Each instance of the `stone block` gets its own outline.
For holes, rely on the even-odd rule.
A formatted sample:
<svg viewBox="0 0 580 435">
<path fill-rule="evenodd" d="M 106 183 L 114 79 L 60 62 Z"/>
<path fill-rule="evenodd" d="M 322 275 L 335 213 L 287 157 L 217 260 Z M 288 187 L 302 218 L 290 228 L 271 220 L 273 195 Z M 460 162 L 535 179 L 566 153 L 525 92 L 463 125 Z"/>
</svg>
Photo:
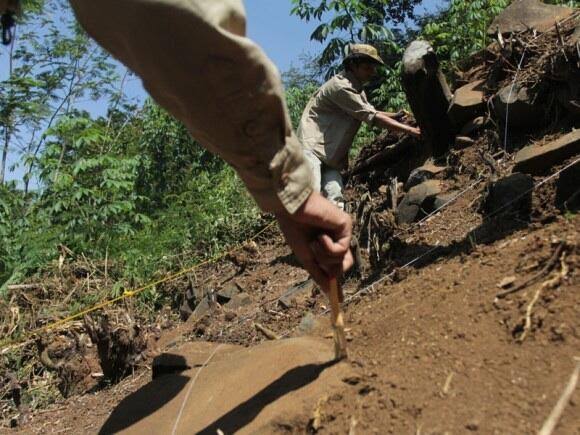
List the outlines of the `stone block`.
<svg viewBox="0 0 580 435">
<path fill-rule="evenodd" d="M 469 121 L 483 114 L 485 110 L 484 95 L 484 80 L 478 80 L 461 87 L 455 91 L 448 113 L 451 121 L 457 128 L 459 128 Z"/>
<path fill-rule="evenodd" d="M 403 58 L 402 84 L 413 113 L 421 129 L 422 137 L 435 156 L 444 155 L 454 143 L 454 130 L 447 112 L 452 96 L 444 76 L 441 71 L 437 57 L 432 47 L 425 41 L 413 41 L 406 49 Z"/>
<path fill-rule="evenodd" d="M 560 21 L 568 17 L 574 13 L 574 9 L 566 7 L 545 4 L 538 0 L 515 0 L 502 12 L 494 19 L 488 29 L 488 34 L 495 35 L 499 31 L 503 34 L 521 32 L 530 29 L 534 29 L 540 32 L 544 32 L 553 27 L 556 21 Z"/>
<path fill-rule="evenodd" d="M 535 104 L 527 88 L 516 84 L 515 86 L 509 85 L 501 89 L 493 99 L 494 111 L 501 125 L 505 125 L 506 117 L 507 112 L 508 127 L 519 129 L 524 128 L 530 130 L 538 128 L 542 126 L 546 123 L 546 118 L 545 107 L 539 104 Z"/>
<path fill-rule="evenodd" d="M 412 188 L 424 182 L 432 179 L 438 174 L 446 170 L 446 168 L 444 167 L 437 166 L 431 163 L 426 164 L 414 169 L 409 176 L 404 186 L 404 190 L 408 191 Z"/>
<path fill-rule="evenodd" d="M 568 168 L 559 175 L 556 186 L 556 204 L 560 209 L 567 210 L 580 210 L 580 161 L 574 165 Z"/>
<path fill-rule="evenodd" d="M 527 174 L 538 175 L 547 173 L 553 165 L 561 163 L 567 159 L 580 153 L 580 129 L 571 132 L 550 143 L 543 145 L 533 145 L 523 148 L 516 154 L 514 171 L 526 173 Z"/>
<path fill-rule="evenodd" d="M 482 211 L 485 216 L 505 214 L 508 213 L 516 213 L 523 217 L 529 216 L 531 211 L 532 191 L 534 186 L 534 182 L 532 177 L 528 175 L 519 173 L 515 173 L 511 175 L 490 183 L 487 187 L 487 193 L 482 205 Z"/>
<path fill-rule="evenodd" d="M 424 212 L 428 212 L 432 210 L 435 196 L 441 192 L 441 183 L 437 180 L 430 180 L 411 188 L 397 208 L 396 219 L 398 224 L 414 222 L 423 216 Z"/>
</svg>

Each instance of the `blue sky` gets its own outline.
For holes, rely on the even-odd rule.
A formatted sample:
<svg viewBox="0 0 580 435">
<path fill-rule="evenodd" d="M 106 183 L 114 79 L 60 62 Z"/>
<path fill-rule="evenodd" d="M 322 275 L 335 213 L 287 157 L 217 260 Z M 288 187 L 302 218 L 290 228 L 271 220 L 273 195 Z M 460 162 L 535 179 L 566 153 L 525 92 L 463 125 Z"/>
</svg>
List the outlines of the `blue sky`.
<svg viewBox="0 0 580 435">
<path fill-rule="evenodd" d="M 295 16 L 290 16 L 291 4 L 290 0 L 245 0 L 247 19 L 247 30 L 248 36 L 260 45 L 281 71 L 287 71 L 291 66 L 293 62 L 296 66 L 302 54 L 315 54 L 321 50 L 321 43 L 310 41 L 310 35 L 318 24 L 313 22 L 306 23 Z"/>
</svg>

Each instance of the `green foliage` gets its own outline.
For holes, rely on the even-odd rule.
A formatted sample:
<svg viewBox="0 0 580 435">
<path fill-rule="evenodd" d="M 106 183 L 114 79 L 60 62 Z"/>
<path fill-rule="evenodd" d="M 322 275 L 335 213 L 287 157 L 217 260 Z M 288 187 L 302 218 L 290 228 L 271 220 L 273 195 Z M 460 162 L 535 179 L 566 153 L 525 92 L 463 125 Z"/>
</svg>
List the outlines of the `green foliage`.
<svg viewBox="0 0 580 435">
<path fill-rule="evenodd" d="M 182 124 L 178 123 L 165 111 L 148 100 L 143 110 L 143 114 L 140 118 L 132 120 L 139 128 L 140 133 L 135 149 L 140 156 L 139 173 L 137 183 L 138 192 L 148 199 L 147 203 L 148 209 L 153 209 L 167 206 L 169 201 L 173 200 L 172 196 L 183 192 L 190 179 L 207 172 L 220 173 L 226 166 L 222 160 L 208 152 L 190 137 L 186 129 Z"/>
<path fill-rule="evenodd" d="M 387 25 L 400 24 L 406 20 L 414 18 L 414 8 L 421 0 L 292 0 L 293 7 L 291 13 L 306 21 L 316 20 L 321 22 L 311 34 L 311 39 L 326 44 L 319 58 L 320 67 L 327 70 L 326 77 L 330 76 L 337 72 L 343 57 L 347 53 L 349 43 L 367 43 L 375 45 L 382 52 L 387 52 L 396 48 L 397 36 Z"/>
<path fill-rule="evenodd" d="M 452 0 L 449 9 L 435 19 L 431 19 L 425 23 L 420 35 L 431 43 L 445 69 L 449 68 L 449 62 L 454 64 L 466 58 L 471 54 L 486 47 L 490 41 L 487 35 L 487 29 L 494 17 L 510 4 L 510 0 L 475 0 L 468 2 L 461 0 Z"/>
<path fill-rule="evenodd" d="M 108 54 L 94 43 L 79 27 L 71 13 L 68 3 L 61 0 L 29 1 L 24 6 L 25 14 L 19 21 L 17 33 L 9 50 L 0 54 L 7 65 L 8 78 L 0 82 L 0 136 L 2 140 L 2 163 L 0 167 L 0 182 L 4 182 L 7 158 L 9 152 L 17 167 L 25 168 L 24 183 L 26 191 L 46 142 L 46 133 L 59 119 L 74 110 L 77 102 L 83 99 L 96 100 L 112 95 L 117 77 L 115 67 Z"/>
<path fill-rule="evenodd" d="M 303 87 L 295 86 L 286 89 L 286 99 L 289 112 L 294 130 L 298 127 L 302 113 L 309 100 L 314 94 L 318 88 L 319 85 L 315 83 L 306 83 Z"/>
<path fill-rule="evenodd" d="M 40 160 L 40 180 L 45 185 L 38 205 L 47 216 L 50 223 L 62 229 L 61 243 L 74 247 L 84 252 L 102 252 L 113 238 L 134 234 L 139 226 L 149 222 L 149 218 L 137 211 L 137 203 L 141 199 L 135 191 L 135 185 L 139 160 L 136 156 L 124 155 L 106 151 L 107 131 L 102 124 L 76 114 L 76 116 L 63 118 L 48 132 L 54 139 L 49 142 Z"/>
</svg>

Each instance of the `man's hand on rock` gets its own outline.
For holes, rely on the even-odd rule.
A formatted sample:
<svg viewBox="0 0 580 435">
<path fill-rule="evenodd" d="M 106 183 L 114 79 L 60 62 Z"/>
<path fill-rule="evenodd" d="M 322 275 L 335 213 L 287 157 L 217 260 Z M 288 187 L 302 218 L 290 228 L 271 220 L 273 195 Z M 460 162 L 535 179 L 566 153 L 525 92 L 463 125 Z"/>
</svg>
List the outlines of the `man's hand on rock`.
<svg viewBox="0 0 580 435">
<path fill-rule="evenodd" d="M 304 267 L 308 271 L 324 292 L 329 293 L 329 278 L 340 276 L 353 265 L 353 257 L 350 251 L 350 243 L 352 235 L 352 224 L 350 216 L 341 210 L 317 192 L 313 192 L 299 209 L 293 214 L 282 212 L 275 214 L 287 242 Z"/>
</svg>

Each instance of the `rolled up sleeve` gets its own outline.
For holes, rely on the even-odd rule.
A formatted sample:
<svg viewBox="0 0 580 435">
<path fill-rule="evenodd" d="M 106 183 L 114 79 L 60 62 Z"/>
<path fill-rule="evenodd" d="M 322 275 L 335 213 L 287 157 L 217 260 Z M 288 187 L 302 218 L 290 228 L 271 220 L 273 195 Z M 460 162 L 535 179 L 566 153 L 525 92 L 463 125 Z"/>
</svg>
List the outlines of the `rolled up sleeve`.
<svg viewBox="0 0 580 435">
<path fill-rule="evenodd" d="M 241 0 L 71 0 L 77 18 L 90 35 L 114 56 L 140 76 L 147 91 L 161 106 L 186 125 L 191 134 L 205 147 L 223 158 L 234 167 L 258 204 L 265 211 L 287 211 L 293 214 L 311 193 L 310 171 L 302 153 L 301 147 L 293 133 L 284 99 L 283 89 L 278 71 L 260 48 L 245 36 L 245 14 Z"/>
</svg>

